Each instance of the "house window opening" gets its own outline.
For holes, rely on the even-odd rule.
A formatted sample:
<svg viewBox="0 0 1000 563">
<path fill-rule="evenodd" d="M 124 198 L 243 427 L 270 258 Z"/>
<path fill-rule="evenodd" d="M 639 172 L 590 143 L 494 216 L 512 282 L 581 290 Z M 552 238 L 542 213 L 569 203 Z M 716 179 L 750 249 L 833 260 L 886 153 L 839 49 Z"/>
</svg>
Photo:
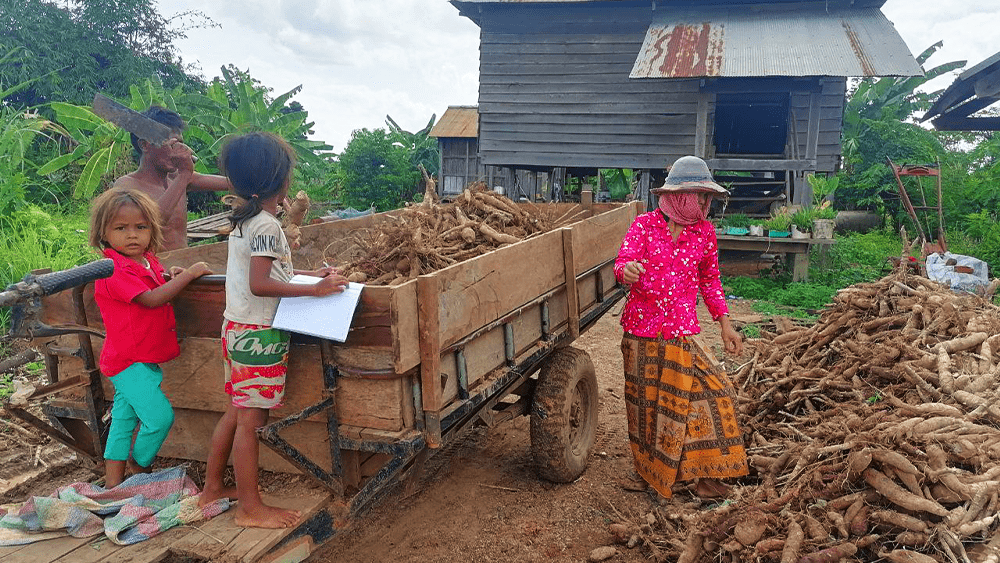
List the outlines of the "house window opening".
<svg viewBox="0 0 1000 563">
<path fill-rule="evenodd" d="M 755 94 L 718 94 L 716 99 L 714 142 L 716 156 L 735 155 L 748 155 L 784 158 L 788 131 L 789 97 L 788 93 L 757 93 Z"/>
</svg>

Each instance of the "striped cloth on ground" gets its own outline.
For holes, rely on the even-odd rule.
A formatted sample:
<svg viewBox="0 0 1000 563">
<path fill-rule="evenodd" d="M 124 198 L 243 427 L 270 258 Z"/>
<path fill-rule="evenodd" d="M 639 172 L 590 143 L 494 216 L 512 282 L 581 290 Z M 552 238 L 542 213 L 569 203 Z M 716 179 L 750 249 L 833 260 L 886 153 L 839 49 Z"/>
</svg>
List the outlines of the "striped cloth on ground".
<svg viewBox="0 0 1000 563">
<path fill-rule="evenodd" d="M 173 527 L 211 518 L 227 510 L 230 504 L 228 499 L 220 499 L 203 507 L 197 505 L 200 492 L 195 484 L 186 474 L 184 467 L 178 466 L 147 474 L 138 474 L 128 478 L 117 487 L 109 490 L 95 484 L 80 482 L 61 487 L 48 497 L 33 497 L 23 503 L 0 506 L 0 546 L 22 545 L 46 539 L 68 536 L 83 538 L 103 533 L 113 542 L 120 545 L 129 545 L 143 541 Z"/>
</svg>

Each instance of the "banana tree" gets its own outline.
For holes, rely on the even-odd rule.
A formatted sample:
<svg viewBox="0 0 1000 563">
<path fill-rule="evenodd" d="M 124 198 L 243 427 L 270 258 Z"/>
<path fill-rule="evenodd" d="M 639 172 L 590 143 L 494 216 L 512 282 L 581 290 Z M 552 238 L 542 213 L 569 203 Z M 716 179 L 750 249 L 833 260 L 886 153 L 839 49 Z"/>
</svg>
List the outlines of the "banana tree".
<svg viewBox="0 0 1000 563">
<path fill-rule="evenodd" d="M 317 152 L 333 149 L 324 142 L 307 140 L 306 135 L 313 124 L 306 122 L 307 113 L 303 111 L 286 113 L 282 111 L 287 101 L 302 89 L 298 87 L 272 100 L 266 99 L 266 88 L 255 86 L 248 78 L 235 76 L 228 69 L 223 68 L 224 81 L 216 80 L 207 89 L 205 94 L 184 93 L 179 86 L 169 91 L 157 82 L 147 79 L 143 84 L 130 86 L 130 100 L 122 103 L 140 112 L 154 104 L 168 108 L 188 119 L 189 126 L 185 132 L 185 139 L 199 158 L 195 169 L 203 173 L 217 173 L 216 160 L 223 143 L 228 136 L 251 130 L 270 131 L 288 140 L 296 152 L 300 162 L 307 164 L 327 164 Z M 75 184 L 74 198 L 90 198 L 104 180 L 113 179 L 114 173 L 123 173 L 123 163 L 128 161 L 131 148 L 130 134 L 92 113 L 88 107 L 59 102 L 50 105 L 72 139 L 72 150 L 51 160 L 39 169 L 39 174 L 50 174 L 72 164 L 83 165 L 83 171 Z"/>
<path fill-rule="evenodd" d="M 923 76 L 909 77 L 900 77 L 866 78 L 861 80 L 850 94 L 845 109 L 842 137 L 845 156 L 849 163 L 859 148 L 859 138 L 870 125 L 871 121 L 905 121 L 919 111 L 927 109 L 933 99 L 940 95 L 941 90 L 929 93 L 916 90 L 920 86 L 941 75 L 966 66 L 966 61 L 951 61 L 924 71 Z M 938 41 L 923 51 L 916 59 L 922 69 L 927 60 L 942 46 L 944 42 Z"/>
<path fill-rule="evenodd" d="M 307 122 L 307 111 L 289 111 L 286 105 L 292 97 L 301 91 L 301 85 L 270 100 L 266 88 L 258 85 L 244 73 L 237 73 L 226 67 L 222 67 L 223 78 L 214 80 L 203 94 L 185 94 L 179 98 L 177 103 L 185 108 L 181 115 L 187 118 L 189 126 L 185 133 L 188 138 L 200 141 L 204 147 L 199 153 L 199 171 L 212 172 L 221 147 L 229 136 L 250 131 L 267 131 L 284 138 L 294 149 L 300 163 L 308 165 L 325 166 L 326 162 L 321 152 L 333 150 L 331 146 L 321 141 L 308 140 L 307 136 L 315 122 Z"/>
<path fill-rule="evenodd" d="M 40 136 L 53 141 L 59 138 L 69 137 L 69 132 L 58 124 L 35 113 L 0 104 L 0 154 L 4 155 L 0 160 L 0 212 L 5 215 L 13 208 L 23 203 L 25 199 L 25 188 L 31 181 L 31 177 L 39 175 L 38 166 L 29 156 L 31 147 Z M 0 100 L 30 86 L 36 80 L 30 80 L 5 89 L 0 86 Z M 9 53 L 0 63 L 8 59 Z"/>
<path fill-rule="evenodd" d="M 81 165 L 83 169 L 76 182 L 73 193 L 73 198 L 84 199 L 91 198 L 103 181 L 113 181 L 119 173 L 124 173 L 125 163 L 130 162 L 131 140 L 130 134 L 95 114 L 90 108 L 62 102 L 54 102 L 49 105 L 56 114 L 58 121 L 64 126 L 72 140 L 71 151 L 54 158 L 39 168 L 38 173 L 42 175 L 50 174 L 73 164 Z M 157 104 L 176 111 L 174 97 L 182 91 L 179 86 L 172 91 L 165 90 L 160 83 L 148 79 L 140 86 L 130 85 L 130 99 L 125 105 L 141 112 L 151 105 Z"/>
<path fill-rule="evenodd" d="M 72 141 L 70 151 L 54 158 L 37 169 L 39 175 L 51 174 L 72 164 L 82 165 L 83 169 L 74 186 L 73 197 L 79 199 L 88 199 L 93 195 L 106 177 L 111 181 L 114 172 L 119 169 L 118 164 L 128 158 L 131 142 L 129 133 L 98 116 L 89 108 L 63 102 L 54 102 L 49 105 L 55 112 L 59 123 L 64 127 Z M 143 108 L 141 98 L 134 93 L 130 106 L 134 109 Z"/>
<path fill-rule="evenodd" d="M 389 129 L 389 133 L 393 141 L 400 143 L 407 152 L 414 168 L 422 164 L 429 174 L 437 175 L 439 166 L 439 152 L 437 139 L 430 137 L 429 133 L 435 124 L 436 114 L 432 114 L 428 123 L 420 130 L 414 133 L 409 132 L 401 128 L 395 120 L 388 115 L 386 117 L 386 123 Z"/>
<path fill-rule="evenodd" d="M 604 184 L 607 188 L 611 199 L 616 200 L 622 200 L 633 192 L 634 171 L 630 169 L 601 169 L 600 172 Z"/>
</svg>

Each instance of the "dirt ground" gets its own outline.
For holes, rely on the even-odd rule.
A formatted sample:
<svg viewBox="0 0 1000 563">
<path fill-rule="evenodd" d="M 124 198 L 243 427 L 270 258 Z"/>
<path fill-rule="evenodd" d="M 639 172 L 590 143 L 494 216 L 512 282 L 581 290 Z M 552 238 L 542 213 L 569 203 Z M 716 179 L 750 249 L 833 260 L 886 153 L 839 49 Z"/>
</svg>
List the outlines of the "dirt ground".
<svg viewBox="0 0 1000 563">
<path fill-rule="evenodd" d="M 596 368 L 600 393 L 599 424 L 596 444 L 586 472 L 574 483 L 559 486 L 539 479 L 532 468 L 528 417 L 522 417 L 490 429 L 478 429 L 428 460 L 427 476 L 409 497 L 402 489 L 391 492 L 381 503 L 318 551 L 313 559 L 324 562 L 450 562 L 454 561 L 523 562 L 584 562 L 595 548 L 614 544 L 608 525 L 626 518 L 638 524 L 658 501 L 655 496 L 623 487 L 632 471 L 632 459 L 628 447 L 620 348 L 622 330 L 614 313 L 621 309 L 617 306 L 574 343 L 589 353 Z M 705 308 L 700 308 L 704 335 L 722 360 L 718 323 L 712 323 Z M 733 320 L 759 320 L 747 301 L 736 300 L 730 304 Z M 646 561 L 643 549 L 616 546 L 618 553 L 610 561 Z M 699 502 L 688 494 L 678 494 L 668 502 L 688 505 Z M 737 365 L 741 358 L 727 358 L 727 368 Z"/>
</svg>

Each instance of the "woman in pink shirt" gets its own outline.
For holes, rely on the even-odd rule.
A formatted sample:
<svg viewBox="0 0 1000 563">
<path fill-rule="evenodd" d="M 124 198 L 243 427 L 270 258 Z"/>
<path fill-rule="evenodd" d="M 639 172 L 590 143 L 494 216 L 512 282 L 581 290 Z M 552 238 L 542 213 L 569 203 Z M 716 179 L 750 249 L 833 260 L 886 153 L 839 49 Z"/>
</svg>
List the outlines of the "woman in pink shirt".
<svg viewBox="0 0 1000 563">
<path fill-rule="evenodd" d="M 631 288 L 620 320 L 625 332 L 622 343 L 629 438 L 637 473 L 662 496 L 669 498 L 674 481 L 695 480 L 694 492 L 703 497 L 726 496 L 729 488 L 719 480 L 748 474 L 746 451 L 736 416 L 736 394 L 723 368 L 697 336 L 700 331 L 695 305 L 699 290 L 713 319 L 720 323 L 726 351 L 739 356 L 744 348 L 740 335 L 732 328 L 720 280 L 717 242 L 713 226 L 706 218 L 712 198 L 729 193 L 715 182 L 704 160 L 689 155 L 675 161 L 663 186 L 651 191 L 659 195 L 658 208 L 636 218 L 626 235 L 615 263 L 616 278 Z"/>
</svg>

